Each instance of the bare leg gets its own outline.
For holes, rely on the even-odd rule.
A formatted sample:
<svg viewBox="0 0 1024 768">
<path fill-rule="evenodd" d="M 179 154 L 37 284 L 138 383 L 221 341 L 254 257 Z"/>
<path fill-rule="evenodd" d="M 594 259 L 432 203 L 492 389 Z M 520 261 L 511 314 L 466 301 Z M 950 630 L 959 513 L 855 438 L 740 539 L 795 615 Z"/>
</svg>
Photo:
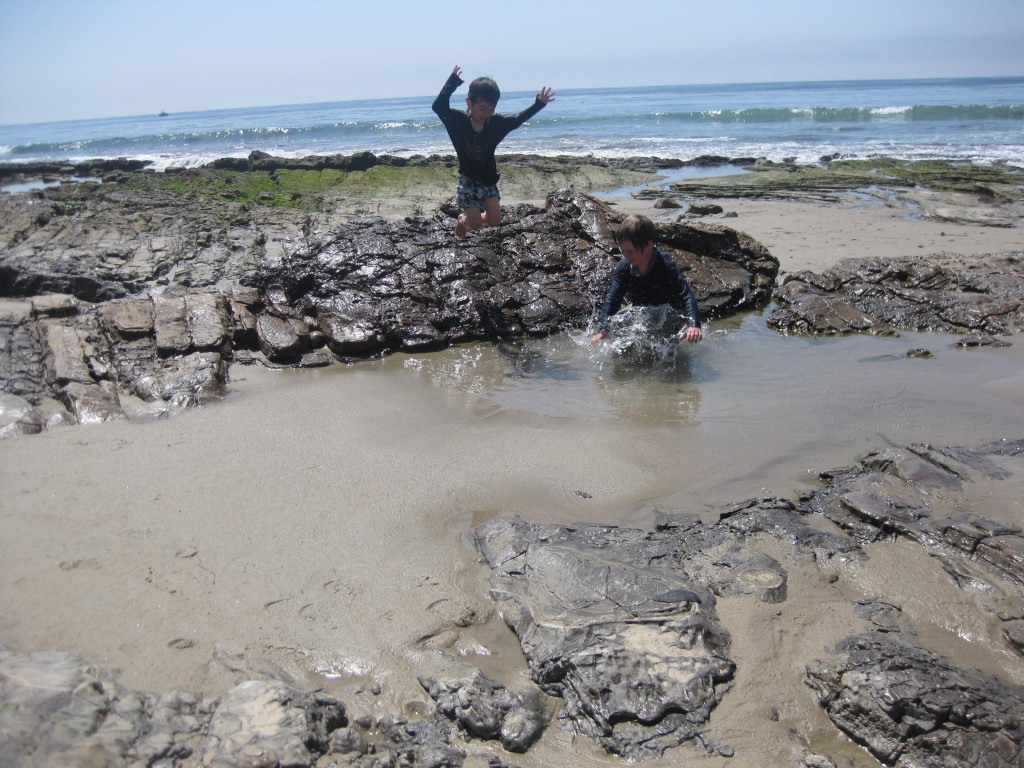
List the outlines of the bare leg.
<svg viewBox="0 0 1024 768">
<path fill-rule="evenodd" d="M 498 197 L 489 197 L 484 200 L 485 210 L 483 217 L 483 223 L 490 227 L 496 227 L 500 225 L 501 219 L 501 211 Z"/>
<path fill-rule="evenodd" d="M 456 235 L 459 237 L 465 237 L 468 232 L 477 230 L 484 226 L 484 220 L 479 209 L 475 208 L 467 208 L 463 214 L 459 216 L 456 227 Z M 460 235 L 460 228 L 462 232 Z"/>
</svg>

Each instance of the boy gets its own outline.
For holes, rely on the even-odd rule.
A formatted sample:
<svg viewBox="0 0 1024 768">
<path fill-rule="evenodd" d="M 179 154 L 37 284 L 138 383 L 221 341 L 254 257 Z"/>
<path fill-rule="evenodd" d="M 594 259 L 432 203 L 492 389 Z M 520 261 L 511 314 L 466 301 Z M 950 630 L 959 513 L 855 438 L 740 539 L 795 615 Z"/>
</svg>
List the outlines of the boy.
<svg viewBox="0 0 1024 768">
<path fill-rule="evenodd" d="M 626 296 L 634 306 L 651 306 L 669 304 L 682 313 L 687 327 L 678 335 L 690 343 L 698 343 L 702 337 L 701 322 L 696 299 L 690 286 L 677 265 L 670 256 L 655 245 L 656 228 L 653 222 L 645 216 L 633 214 L 626 217 L 615 236 L 623 257 L 617 265 L 603 307 L 599 331 L 589 340 L 592 347 L 609 336 L 609 318 L 619 310 Z"/>
<path fill-rule="evenodd" d="M 496 165 L 495 149 L 507 134 L 528 120 L 554 98 L 554 93 L 546 86 L 537 94 L 534 104 L 514 117 L 495 114 L 495 108 L 500 96 L 500 90 L 493 80 L 483 77 L 473 80 L 469 87 L 466 112 L 461 112 L 450 108 L 449 101 L 452 94 L 462 83 L 460 67 L 456 65 L 432 106 L 444 125 L 454 146 L 459 162 L 459 176 L 457 188 L 457 204 L 463 211 L 456 221 L 456 237 L 465 238 L 469 231 L 479 229 L 483 226 L 496 227 L 500 222 L 500 197 L 497 187 L 499 176 Z"/>
</svg>

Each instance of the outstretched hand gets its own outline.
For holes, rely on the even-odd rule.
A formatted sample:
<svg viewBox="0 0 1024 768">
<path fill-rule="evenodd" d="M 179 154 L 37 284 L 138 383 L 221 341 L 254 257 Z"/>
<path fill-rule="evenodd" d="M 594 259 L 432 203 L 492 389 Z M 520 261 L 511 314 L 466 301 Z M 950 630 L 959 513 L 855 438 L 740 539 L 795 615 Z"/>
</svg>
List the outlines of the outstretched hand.
<svg viewBox="0 0 1024 768">
<path fill-rule="evenodd" d="M 681 333 L 679 335 L 680 340 L 684 340 L 691 344 L 699 342 L 702 338 L 703 334 L 701 328 L 697 326 L 692 326 L 687 328 Z"/>
<path fill-rule="evenodd" d="M 461 79 L 461 68 L 459 65 L 455 65 L 452 72 L 456 77 L 460 77 Z"/>
<path fill-rule="evenodd" d="M 546 86 L 541 88 L 541 91 L 536 95 L 536 99 L 540 101 L 544 104 L 547 104 L 555 99 L 555 95 L 552 89 Z"/>
</svg>

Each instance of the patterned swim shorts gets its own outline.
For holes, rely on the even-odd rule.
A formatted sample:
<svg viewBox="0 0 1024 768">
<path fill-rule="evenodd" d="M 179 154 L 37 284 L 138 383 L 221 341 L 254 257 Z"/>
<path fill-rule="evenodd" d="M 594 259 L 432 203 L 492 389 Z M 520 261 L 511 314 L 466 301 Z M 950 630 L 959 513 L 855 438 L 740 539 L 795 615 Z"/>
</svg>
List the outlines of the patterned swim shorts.
<svg viewBox="0 0 1024 768">
<path fill-rule="evenodd" d="M 474 208 L 483 211 L 485 207 L 484 202 L 487 198 L 501 198 L 496 185 L 485 186 L 470 179 L 460 174 L 458 178 L 456 202 L 459 208 L 463 209 Z"/>
</svg>

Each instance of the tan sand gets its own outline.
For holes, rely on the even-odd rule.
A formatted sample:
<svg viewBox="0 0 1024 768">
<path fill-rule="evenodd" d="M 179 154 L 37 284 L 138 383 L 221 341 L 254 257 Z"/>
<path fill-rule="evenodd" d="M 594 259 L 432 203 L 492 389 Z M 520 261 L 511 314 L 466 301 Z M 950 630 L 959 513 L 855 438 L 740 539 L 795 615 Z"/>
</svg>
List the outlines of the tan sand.
<svg viewBox="0 0 1024 768">
<path fill-rule="evenodd" d="M 408 375 L 407 360 L 397 356 L 381 362 L 316 371 L 281 372 L 235 367 L 231 398 L 166 420 L 69 428 L 0 442 L 0 642 L 16 651 L 54 649 L 80 653 L 95 664 L 120 669 L 122 684 L 138 689 L 226 690 L 241 673 L 275 669 L 303 685 L 318 683 L 338 693 L 354 714 L 425 713 L 430 705 L 415 677 L 438 666 L 437 648 L 448 650 L 514 686 L 528 679 L 513 636 L 494 617 L 484 573 L 460 538 L 471 526 L 498 514 L 520 514 L 535 521 L 623 520 L 624 511 L 680 491 L 684 471 L 670 475 L 644 457 L 675 445 L 666 431 L 640 421 L 616 423 L 506 413 Z M 838 586 L 770 541 L 764 544 L 792 570 L 789 601 L 777 607 L 733 598 L 718 607 L 732 633 L 741 675 L 712 720 L 712 736 L 734 746 L 744 765 L 791 766 L 808 745 L 856 765 L 870 764 L 864 753 L 837 736 L 800 682 L 802 662 L 860 625 L 848 601 L 876 586 L 853 565 Z M 845 256 L 996 252 L 1019 245 L 1022 231 L 909 220 L 901 210 L 801 203 L 721 200 L 737 217 L 722 221 L 764 242 L 787 271 L 822 268 Z M 554 727 L 533 751 L 512 761 L 523 766 L 620 764 Z M 734 765 L 686 746 L 655 765 Z M 653 210 L 648 204 L 624 199 L 620 208 Z M 908 558 L 929 560 L 919 547 Z"/>
<path fill-rule="evenodd" d="M 779 261 L 781 272 L 820 271 L 844 257 L 918 257 L 926 254 L 945 253 L 964 255 L 1022 249 L 1024 245 L 1024 232 L 1019 222 L 1014 227 L 989 227 L 916 217 L 912 209 L 851 201 L 842 205 L 813 202 L 748 200 L 744 199 L 709 199 L 701 202 L 719 204 L 726 213 L 737 213 L 735 218 L 708 217 L 702 220 L 717 222 L 746 233 L 765 245 Z M 680 213 L 653 208 L 653 201 L 632 200 L 618 201 L 618 210 L 643 213 L 658 221 L 675 219 Z"/>
</svg>

